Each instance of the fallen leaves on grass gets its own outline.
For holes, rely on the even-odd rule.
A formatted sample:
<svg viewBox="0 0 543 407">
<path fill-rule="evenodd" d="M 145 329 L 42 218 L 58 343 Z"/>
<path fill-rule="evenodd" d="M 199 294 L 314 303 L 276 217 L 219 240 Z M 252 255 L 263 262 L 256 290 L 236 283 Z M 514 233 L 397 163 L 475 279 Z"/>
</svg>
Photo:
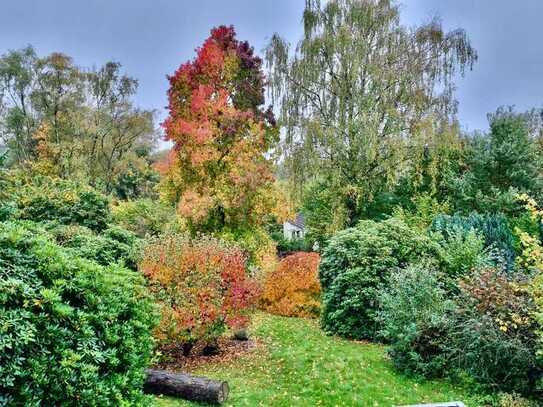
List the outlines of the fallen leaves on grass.
<svg viewBox="0 0 543 407">
<path fill-rule="evenodd" d="M 220 338 L 218 341 L 218 353 L 214 355 L 206 356 L 202 354 L 202 350 L 205 345 L 201 344 L 194 347 L 188 356 L 183 355 L 179 346 L 169 346 L 161 349 L 162 356 L 161 361 L 155 366 L 157 368 L 174 371 L 192 372 L 201 367 L 211 365 L 227 365 L 245 355 L 253 352 L 264 347 L 263 343 L 258 340 L 252 339 L 244 341 L 237 340 L 230 338 Z"/>
</svg>

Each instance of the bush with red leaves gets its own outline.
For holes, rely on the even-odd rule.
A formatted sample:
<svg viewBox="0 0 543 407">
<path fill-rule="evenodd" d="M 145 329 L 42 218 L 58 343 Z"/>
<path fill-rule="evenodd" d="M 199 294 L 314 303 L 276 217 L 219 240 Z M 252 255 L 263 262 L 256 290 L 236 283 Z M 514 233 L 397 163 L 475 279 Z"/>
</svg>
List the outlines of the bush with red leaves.
<svg viewBox="0 0 543 407">
<path fill-rule="evenodd" d="M 149 281 L 151 289 L 162 307 L 162 320 L 156 332 L 157 339 L 163 344 L 178 342 L 186 344 L 193 344 L 198 341 L 214 342 L 228 328 L 236 329 L 245 327 L 249 320 L 249 314 L 259 294 L 258 286 L 255 280 L 249 277 L 246 267 L 246 257 L 238 247 L 227 244 L 220 240 L 209 237 L 194 239 L 181 235 L 168 235 L 153 240 L 146 246 L 140 268 Z"/>
</svg>

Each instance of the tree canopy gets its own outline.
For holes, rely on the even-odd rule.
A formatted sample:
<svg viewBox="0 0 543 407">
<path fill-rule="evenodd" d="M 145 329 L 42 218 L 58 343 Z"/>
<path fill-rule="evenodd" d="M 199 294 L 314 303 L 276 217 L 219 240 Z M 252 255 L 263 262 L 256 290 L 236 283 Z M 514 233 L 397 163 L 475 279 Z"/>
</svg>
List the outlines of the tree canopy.
<svg viewBox="0 0 543 407">
<path fill-rule="evenodd" d="M 252 47 L 246 42 L 238 41 L 233 27 L 220 26 L 212 30 L 210 36 L 197 51 L 197 58 L 181 65 L 170 79 L 168 116 L 163 125 L 168 139 L 175 143 L 165 170 L 166 176 L 163 185 L 164 194 L 178 204 L 178 211 L 192 230 L 213 232 L 243 228 L 249 225 L 257 226 L 262 224 L 263 218 L 275 207 L 274 180 L 271 162 L 266 155 L 277 139 L 278 133 L 271 110 L 263 110 L 264 96 L 264 78 L 261 59 L 255 55 Z"/>
<path fill-rule="evenodd" d="M 76 178 L 88 180 L 92 185 L 100 186 L 108 193 L 113 192 L 120 180 L 132 173 L 149 173 L 148 157 L 157 139 L 157 134 L 154 123 L 154 112 L 136 108 L 132 100 L 138 85 L 137 80 L 121 73 L 121 65 L 116 62 L 108 62 L 98 69 L 84 69 L 77 66 L 69 56 L 59 53 L 54 53 L 45 57 L 39 57 L 31 46 L 20 50 L 10 51 L 0 58 L 0 139 L 9 149 L 9 160 L 12 165 L 28 169 L 32 167 L 40 172 L 65 178 Z"/>
<path fill-rule="evenodd" d="M 398 5 L 392 0 L 333 0 L 326 2 L 307 0 L 303 18 L 304 34 L 293 51 L 279 35 L 274 35 L 267 49 L 266 56 L 272 100 L 279 105 L 279 122 L 286 130 L 281 144 L 286 174 L 298 186 L 315 177 L 324 178 L 337 193 L 336 207 L 343 209 L 346 215 L 345 224 L 353 224 L 360 217 L 363 205 L 400 176 L 413 156 L 414 149 L 425 144 L 424 138 L 436 133 L 440 122 L 451 123 L 456 111 L 453 78 L 471 67 L 478 57 L 464 31 L 460 29 L 445 32 L 438 18 L 412 29 L 401 25 Z"/>
</svg>

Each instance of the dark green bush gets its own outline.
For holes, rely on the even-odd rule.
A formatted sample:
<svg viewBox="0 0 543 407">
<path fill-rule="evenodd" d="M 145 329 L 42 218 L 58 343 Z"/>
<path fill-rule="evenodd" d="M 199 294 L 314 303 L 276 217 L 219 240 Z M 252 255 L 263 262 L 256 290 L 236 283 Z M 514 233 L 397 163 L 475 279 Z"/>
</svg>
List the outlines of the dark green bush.
<svg viewBox="0 0 543 407">
<path fill-rule="evenodd" d="M 140 240 L 132 233 L 117 226 L 110 226 L 99 234 L 94 233 L 93 231 L 83 226 L 69 225 L 59 225 L 50 229 L 50 232 L 54 237 L 57 243 L 66 248 L 74 252 L 75 255 L 94 261 L 101 265 L 106 266 L 110 264 L 122 262 L 126 267 L 135 270 L 137 267 L 138 256 L 141 247 Z"/>
<path fill-rule="evenodd" d="M 2 201 L 4 202 L 0 202 L 0 222 L 4 221 L 9 220 L 15 217 L 16 213 L 16 208 L 15 204 L 11 201 Z"/>
<path fill-rule="evenodd" d="M 382 308 L 380 314 L 383 328 L 380 333 L 386 341 L 390 343 L 389 353 L 394 364 L 399 370 L 426 376 L 439 376 L 443 374 L 445 369 L 449 368 L 450 354 L 447 350 L 447 343 L 454 307 L 454 302 L 447 298 L 447 293 L 440 285 L 440 281 L 436 271 L 422 264 L 409 267 L 391 275 L 387 288 L 382 291 L 380 296 Z"/>
<path fill-rule="evenodd" d="M 319 271 L 319 276 L 323 293 L 322 325 L 326 331 L 353 338 L 375 338 L 378 328 L 377 318 L 379 291 L 385 286 L 390 274 L 412 262 L 437 252 L 436 244 L 427 237 L 410 229 L 403 223 L 394 218 L 383 222 L 363 221 L 355 228 L 350 228 L 337 233 L 329 242 L 323 251 Z"/>
<path fill-rule="evenodd" d="M 468 216 L 456 215 L 438 215 L 434 220 L 430 228 L 431 232 L 440 232 L 446 241 L 461 231 L 467 234 L 470 230 L 474 230 L 484 236 L 485 248 L 497 250 L 504 259 L 509 267 L 512 267 L 515 257 L 513 234 L 508 224 L 506 217 L 500 214 L 485 214 L 473 213 Z"/>
<path fill-rule="evenodd" d="M 38 226 L 19 223 L 1 223 L 0 231 L 0 404 L 32 406 L 111 406 L 140 404 L 144 400 L 141 389 L 144 378 L 144 369 L 150 361 L 153 347 L 152 332 L 155 322 L 154 308 L 146 293 L 142 276 L 114 264 L 105 268 L 94 263 L 77 257 L 49 240 Z"/>
<path fill-rule="evenodd" d="M 80 185 L 70 181 L 43 177 L 34 180 L 30 183 L 24 184 L 16 194 L 15 198 L 18 209 L 18 215 L 20 219 L 38 222 L 54 221 L 67 225 L 72 224 L 84 226 L 95 231 L 100 231 L 106 228 L 110 217 L 109 203 L 107 197 L 89 187 Z"/>
<path fill-rule="evenodd" d="M 311 252 L 313 249 L 312 244 L 307 240 L 302 238 L 289 240 L 282 237 L 275 240 L 274 236 L 271 237 L 276 241 L 277 247 L 277 251 L 280 256 L 283 257 L 290 254 L 298 252 Z"/>
</svg>

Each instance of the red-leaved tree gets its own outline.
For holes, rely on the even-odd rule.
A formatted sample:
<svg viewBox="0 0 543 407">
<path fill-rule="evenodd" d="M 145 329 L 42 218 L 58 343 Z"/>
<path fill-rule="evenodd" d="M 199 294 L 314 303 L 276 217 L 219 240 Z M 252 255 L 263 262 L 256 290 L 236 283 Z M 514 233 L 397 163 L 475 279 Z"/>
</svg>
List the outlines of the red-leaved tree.
<svg viewBox="0 0 543 407">
<path fill-rule="evenodd" d="M 244 230 L 261 225 L 263 216 L 273 211 L 277 204 L 271 164 L 266 155 L 277 141 L 278 134 L 271 109 L 263 110 L 265 81 L 262 69 L 262 62 L 248 43 L 237 40 L 233 27 L 220 26 L 211 30 L 211 35 L 197 51 L 197 58 L 181 65 L 174 75 L 170 77 L 169 102 L 169 115 L 163 124 L 167 139 L 175 143 L 164 172 L 163 193 L 178 204 L 178 212 L 192 230 L 208 232 Z"/>
</svg>

